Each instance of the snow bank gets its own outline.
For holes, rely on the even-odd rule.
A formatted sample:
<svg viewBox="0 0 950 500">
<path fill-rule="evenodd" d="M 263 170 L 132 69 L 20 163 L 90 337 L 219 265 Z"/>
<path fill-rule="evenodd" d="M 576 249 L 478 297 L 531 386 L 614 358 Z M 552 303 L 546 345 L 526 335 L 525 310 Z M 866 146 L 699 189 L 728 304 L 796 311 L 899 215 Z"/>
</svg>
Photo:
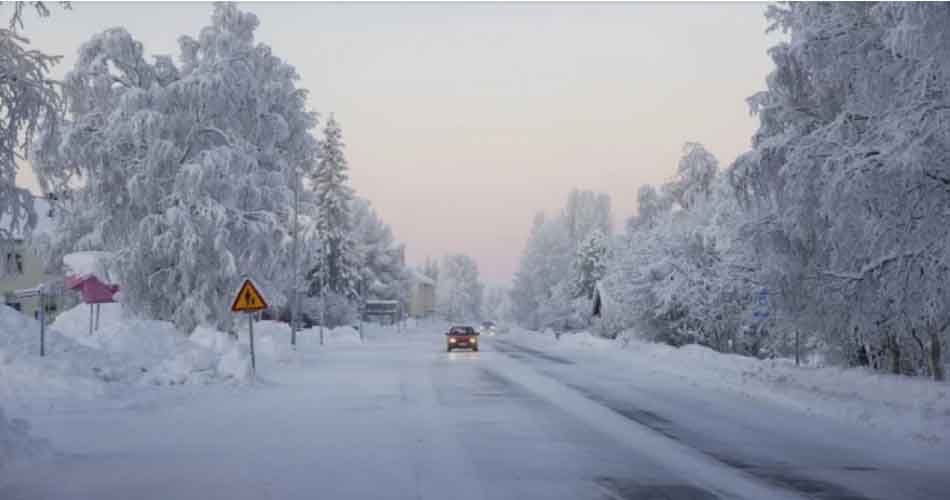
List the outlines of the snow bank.
<svg viewBox="0 0 950 500">
<path fill-rule="evenodd" d="M 39 357 L 39 323 L 5 306 L 0 306 L 0 399 L 28 406 L 54 400 L 96 399 L 123 386 L 140 384 L 169 385 L 192 383 L 206 383 L 223 380 L 245 380 L 249 371 L 249 355 L 224 333 L 198 328 L 193 339 L 177 330 L 171 322 L 138 319 L 124 312 L 120 304 L 102 304 L 99 329 L 89 335 L 89 307 L 81 305 L 61 313 L 47 329 L 46 357 Z"/>
<path fill-rule="evenodd" d="M 355 328 L 348 326 L 336 327 L 338 328 L 329 329 L 325 331 L 325 343 L 332 345 L 361 345 L 362 343 L 359 332 Z"/>
<path fill-rule="evenodd" d="M 46 333 L 46 357 L 40 357 L 40 326 L 38 322 L 4 305 L 0 305 L 0 401 L 38 401 L 65 397 L 89 399 L 101 396 L 105 392 L 103 370 L 114 363 L 109 356 L 80 344 L 50 329 Z"/>
<path fill-rule="evenodd" d="M 289 324 L 275 321 L 258 321 L 254 323 L 255 341 L 255 357 L 269 359 L 279 362 L 285 362 L 289 361 L 293 358 L 294 354 L 291 344 L 291 330 Z M 250 342 L 245 329 L 241 333 L 242 343 L 247 344 Z"/>
<path fill-rule="evenodd" d="M 950 384 L 923 379 L 877 373 L 863 368 L 796 367 L 791 359 L 763 360 L 731 354 L 723 354 L 702 346 L 690 345 L 679 348 L 639 340 L 632 335 L 626 335 L 616 340 L 610 340 L 583 333 L 571 335 L 563 335 L 559 341 L 550 343 L 551 349 L 563 351 L 586 351 L 595 355 L 618 359 L 631 369 L 645 369 L 673 375 L 705 388 L 735 392 L 753 398 L 771 401 L 805 413 L 819 415 L 866 426 L 894 435 L 925 442 L 950 441 Z"/>
<path fill-rule="evenodd" d="M 29 432 L 29 423 L 21 419 L 8 419 L 0 407 L 0 470 L 13 461 L 34 458 L 47 455 L 52 451 L 47 440 L 30 437 Z"/>
<path fill-rule="evenodd" d="M 324 330 L 324 341 L 325 345 L 363 345 L 359 333 L 356 329 L 350 326 L 342 326 L 335 328 L 329 328 Z M 305 345 L 310 346 L 319 345 L 320 339 L 320 327 L 314 327 L 298 332 L 299 340 Z"/>
</svg>

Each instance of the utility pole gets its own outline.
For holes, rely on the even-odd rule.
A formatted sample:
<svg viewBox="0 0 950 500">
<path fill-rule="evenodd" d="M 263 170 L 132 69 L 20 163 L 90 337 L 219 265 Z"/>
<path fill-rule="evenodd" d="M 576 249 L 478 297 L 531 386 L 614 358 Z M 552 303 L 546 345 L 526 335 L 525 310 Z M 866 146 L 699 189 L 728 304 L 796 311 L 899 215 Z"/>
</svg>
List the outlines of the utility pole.
<svg viewBox="0 0 950 500">
<path fill-rule="evenodd" d="M 321 240 L 320 269 L 320 345 L 324 345 L 325 318 L 326 318 L 325 310 L 326 306 L 326 283 L 328 276 L 326 265 L 326 242 Z M 325 234 L 322 239 L 325 239 Z"/>
<path fill-rule="evenodd" d="M 298 294 L 299 264 L 298 252 L 299 244 L 299 227 L 298 223 L 299 201 L 299 186 L 300 182 L 298 170 L 293 166 L 293 177 L 292 181 L 293 185 L 294 206 L 293 223 L 293 243 L 292 254 L 293 264 L 292 269 L 293 277 L 292 284 L 293 287 L 291 299 L 291 344 L 294 349 L 296 347 L 297 327 L 297 316 L 299 308 Z"/>
</svg>

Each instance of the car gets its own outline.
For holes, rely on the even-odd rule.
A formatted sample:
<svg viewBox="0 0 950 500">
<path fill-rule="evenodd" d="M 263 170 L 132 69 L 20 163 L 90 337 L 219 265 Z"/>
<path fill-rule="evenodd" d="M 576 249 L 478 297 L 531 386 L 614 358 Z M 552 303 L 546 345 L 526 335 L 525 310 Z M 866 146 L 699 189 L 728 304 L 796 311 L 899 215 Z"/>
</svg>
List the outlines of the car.
<svg viewBox="0 0 950 500">
<path fill-rule="evenodd" d="M 478 337 L 479 333 L 472 326 L 452 326 L 446 334 L 446 343 L 447 352 L 450 352 L 454 349 L 461 348 L 469 348 L 476 353 L 479 349 L 478 342 Z"/>
<path fill-rule="evenodd" d="M 495 335 L 497 328 L 495 322 L 491 321 L 483 321 L 480 328 L 480 332 L 485 333 L 488 335 Z"/>
</svg>

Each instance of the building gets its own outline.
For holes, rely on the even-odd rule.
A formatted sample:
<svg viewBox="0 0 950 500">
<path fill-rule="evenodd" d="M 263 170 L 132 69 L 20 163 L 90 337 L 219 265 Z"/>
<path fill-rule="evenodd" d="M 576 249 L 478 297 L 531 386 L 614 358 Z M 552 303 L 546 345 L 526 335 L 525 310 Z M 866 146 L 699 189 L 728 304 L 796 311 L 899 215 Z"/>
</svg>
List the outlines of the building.
<svg viewBox="0 0 950 500">
<path fill-rule="evenodd" d="M 411 317 L 420 318 L 429 316 L 435 312 L 435 305 L 436 285 L 435 281 L 417 271 L 412 269 L 410 279 L 410 296 L 408 312 Z"/>
<path fill-rule="evenodd" d="M 48 296 L 46 300 L 46 319 L 51 322 L 57 313 L 76 303 L 76 298 L 64 291 L 62 275 L 46 273 L 34 242 L 42 238 L 48 237 L 53 227 L 53 208 L 45 199 L 37 199 L 35 204 L 38 220 L 32 234 L 28 235 L 14 233 L 11 239 L 0 241 L 0 299 L 8 306 L 18 310 L 27 316 L 38 319 L 40 315 L 40 300 L 39 293 L 41 285 Z"/>
</svg>

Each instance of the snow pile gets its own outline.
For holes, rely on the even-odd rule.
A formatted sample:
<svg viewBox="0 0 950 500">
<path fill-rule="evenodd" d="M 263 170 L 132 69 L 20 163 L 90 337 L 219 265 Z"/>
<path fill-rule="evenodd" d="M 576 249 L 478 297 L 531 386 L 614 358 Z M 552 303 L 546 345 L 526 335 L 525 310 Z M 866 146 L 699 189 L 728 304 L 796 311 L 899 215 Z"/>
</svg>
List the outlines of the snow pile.
<svg viewBox="0 0 950 500">
<path fill-rule="evenodd" d="M 120 303 L 100 305 L 99 329 L 89 334 L 89 307 L 83 304 L 59 314 L 51 328 L 79 343 L 111 358 L 113 362 L 99 369 L 100 377 L 108 381 L 134 381 L 158 385 L 173 385 L 189 383 L 206 383 L 221 379 L 243 380 L 247 378 L 242 365 L 249 364 L 249 357 L 224 333 L 200 327 L 190 337 L 177 330 L 171 322 L 139 319 L 124 312 Z"/>
<path fill-rule="evenodd" d="M 24 420 L 15 418 L 11 419 L 7 418 L 2 408 L 0 408 L 0 470 L 13 461 L 39 457 L 50 453 L 51 449 L 48 441 L 29 436 L 29 423 Z"/>
<path fill-rule="evenodd" d="M 362 343 L 359 332 L 355 328 L 348 326 L 336 327 L 338 328 L 327 329 L 325 332 L 325 343 L 332 345 L 361 345 Z"/>
<path fill-rule="evenodd" d="M 40 326 L 38 322 L 4 305 L 0 305 L 0 401 L 39 401 L 68 396 L 74 398 L 89 399 L 101 396 L 105 392 L 103 370 L 114 362 L 107 355 L 82 345 L 47 328 L 45 345 L 46 357 L 40 357 Z"/>
<path fill-rule="evenodd" d="M 615 343 L 611 340 L 584 332 L 573 334 L 562 334 L 557 341 L 560 348 L 565 349 L 616 349 Z"/>
<path fill-rule="evenodd" d="M 324 345 L 362 345 L 359 332 L 354 328 L 350 326 L 342 326 L 340 327 L 324 329 L 323 333 Z M 299 339 L 307 346 L 319 345 L 320 341 L 320 327 L 315 327 L 298 332 Z"/>
<path fill-rule="evenodd" d="M 268 359 L 279 362 L 287 362 L 293 359 L 294 353 L 291 344 L 291 330 L 289 324 L 275 321 L 258 321 L 254 323 L 255 347 L 255 356 L 259 359 Z M 240 332 L 241 345 L 249 347 L 249 337 L 246 322 Z"/>
<path fill-rule="evenodd" d="M 152 372 L 143 379 L 149 383 L 160 385 L 171 385 L 193 383 L 211 383 L 218 380 L 246 381 L 250 378 L 251 370 L 249 351 L 246 346 L 240 345 L 230 334 L 199 325 L 189 337 L 176 339 L 172 356 L 158 364 Z"/>
<path fill-rule="evenodd" d="M 724 354 L 699 345 L 689 345 L 679 348 L 640 340 L 629 334 L 614 341 L 584 333 L 561 336 L 560 341 L 549 344 L 553 349 L 563 351 L 586 351 L 596 355 L 616 359 L 630 370 L 648 370 L 673 375 L 698 386 L 714 390 L 726 390 L 754 398 L 774 402 L 805 413 L 819 415 L 866 426 L 891 434 L 927 442 L 938 442 L 950 439 L 950 384 L 923 379 L 877 373 L 863 368 L 811 367 L 796 367 L 793 361 L 785 359 L 763 360 L 732 354 Z"/>
</svg>

